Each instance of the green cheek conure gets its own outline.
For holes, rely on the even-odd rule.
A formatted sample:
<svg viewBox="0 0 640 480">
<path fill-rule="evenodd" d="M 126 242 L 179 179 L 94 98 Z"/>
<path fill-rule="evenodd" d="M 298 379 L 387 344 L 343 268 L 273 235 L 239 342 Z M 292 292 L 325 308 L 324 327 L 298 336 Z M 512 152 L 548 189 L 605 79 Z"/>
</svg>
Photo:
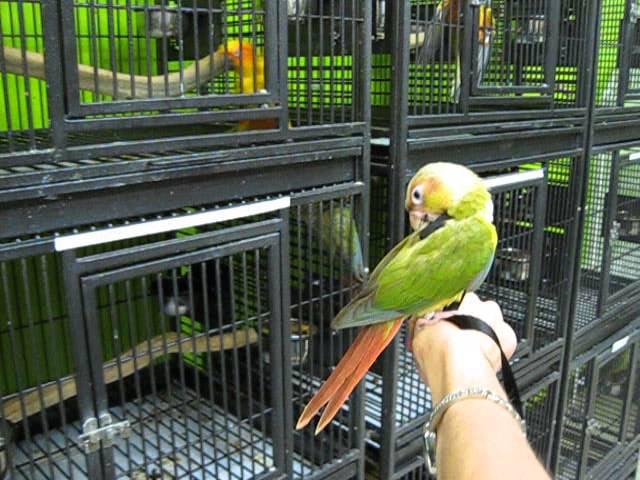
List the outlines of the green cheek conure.
<svg viewBox="0 0 640 480">
<path fill-rule="evenodd" d="M 432 163 L 419 170 L 407 187 L 405 204 L 414 232 L 398 244 L 380 261 L 360 293 L 340 311 L 332 323 L 332 328 L 339 329 L 360 326 L 364 327 L 332 373 L 301 414 L 296 429 L 304 428 L 320 410 L 325 407 L 316 429 L 316 434 L 327 426 L 377 358 L 396 335 L 405 319 L 433 315 L 433 322 L 441 318 L 441 310 L 480 286 L 486 277 L 492 264 L 497 242 L 497 234 L 493 223 L 493 205 L 491 196 L 482 179 L 466 167 L 448 163 Z"/>
</svg>

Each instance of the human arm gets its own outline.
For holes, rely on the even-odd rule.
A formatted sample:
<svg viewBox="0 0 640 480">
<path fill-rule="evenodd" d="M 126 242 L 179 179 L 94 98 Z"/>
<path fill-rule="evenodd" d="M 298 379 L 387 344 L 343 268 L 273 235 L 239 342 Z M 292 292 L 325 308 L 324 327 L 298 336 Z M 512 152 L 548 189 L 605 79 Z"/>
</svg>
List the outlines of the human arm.
<svg viewBox="0 0 640 480">
<path fill-rule="evenodd" d="M 515 419 L 503 406 L 484 399 L 465 399 L 452 404 L 446 411 L 437 428 L 436 461 L 439 479 L 477 479 L 516 478 L 522 480 L 550 478 L 536 457 Z M 469 387 L 478 387 L 491 390 L 503 398 L 507 398 L 495 375 L 500 366 L 500 352 L 491 339 L 480 332 L 463 330 L 446 321 L 434 323 L 420 319 L 415 323 L 412 334 L 412 346 L 418 367 L 425 381 L 431 387 L 433 404 L 437 404 L 445 394 Z M 513 354 L 516 344 L 515 333 L 503 320 L 500 308 L 493 302 L 481 302 L 474 294 L 468 294 L 459 308 L 459 312 L 475 316 L 486 322 L 494 329 L 508 357 Z"/>
</svg>

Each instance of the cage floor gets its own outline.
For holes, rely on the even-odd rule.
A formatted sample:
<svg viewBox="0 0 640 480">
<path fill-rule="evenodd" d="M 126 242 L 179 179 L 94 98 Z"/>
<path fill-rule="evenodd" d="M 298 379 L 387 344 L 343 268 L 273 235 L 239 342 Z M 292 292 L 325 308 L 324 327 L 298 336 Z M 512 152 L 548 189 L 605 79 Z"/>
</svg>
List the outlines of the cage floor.
<svg viewBox="0 0 640 480">
<path fill-rule="evenodd" d="M 117 478 L 125 477 L 133 480 L 169 478 L 210 479 L 230 480 L 253 477 L 274 469 L 273 462 L 273 444 L 245 420 L 240 422 L 211 403 L 199 397 L 192 390 L 181 390 L 177 387 L 171 391 L 147 396 L 139 402 L 132 402 L 110 409 L 116 423 L 127 418 L 131 424 L 131 432 L 128 439 L 117 438 L 112 449 Z M 34 480 L 87 479 L 86 462 L 77 442 L 81 427 L 78 420 L 60 430 L 50 431 L 48 437 L 42 434 L 37 435 L 30 441 L 22 441 L 16 445 L 14 462 L 15 478 Z M 293 458 L 295 476 L 302 476 L 311 471 L 310 465 L 297 456 Z"/>
</svg>

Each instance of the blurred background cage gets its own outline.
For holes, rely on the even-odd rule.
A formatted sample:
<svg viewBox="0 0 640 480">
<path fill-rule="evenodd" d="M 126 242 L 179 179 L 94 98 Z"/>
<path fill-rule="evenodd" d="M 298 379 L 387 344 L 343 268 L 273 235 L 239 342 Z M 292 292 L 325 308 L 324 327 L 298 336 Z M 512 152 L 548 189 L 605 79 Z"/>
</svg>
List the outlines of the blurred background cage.
<svg viewBox="0 0 640 480">
<path fill-rule="evenodd" d="M 594 147 L 587 167 L 583 233 L 581 241 L 580 274 L 575 311 L 574 335 L 587 348 L 621 327 L 637 313 L 634 307 L 640 293 L 640 220 L 640 181 L 640 151 L 635 143 L 626 148 L 609 149 L 604 147 Z"/>
<path fill-rule="evenodd" d="M 587 103 L 589 66 L 593 53 L 594 30 L 593 26 L 594 2 L 587 0 L 487 0 L 471 1 L 449 0 L 413 0 L 406 2 L 376 1 L 373 60 L 372 109 L 373 125 L 382 128 L 399 128 L 397 123 L 391 127 L 388 118 L 405 118 L 409 130 L 442 126 L 458 131 L 497 129 L 490 124 L 513 120 L 582 116 Z M 479 121 L 484 123 L 483 127 L 470 128 Z M 388 115 L 389 107 L 398 114 Z M 447 135 L 443 129 L 438 135 Z"/>
<path fill-rule="evenodd" d="M 294 418 L 351 340 L 350 332 L 331 332 L 328 323 L 361 282 L 366 252 L 362 184 L 347 183 L 252 201 L 196 206 L 17 239 L 5 238 L 0 249 L 0 341 L 1 345 L 0 426 L 11 478 L 206 478 L 355 478 L 363 471 L 361 395 L 355 394 L 324 433 L 314 437 L 311 429 L 293 433 Z"/>
<path fill-rule="evenodd" d="M 555 362 L 558 371 L 570 307 L 573 265 L 579 225 L 577 219 L 581 173 L 580 155 L 502 164 L 472 166 L 492 185 L 494 204 L 494 222 L 497 228 L 499 240 L 494 266 L 478 293 L 484 298 L 497 300 L 505 313 L 505 319 L 515 330 L 519 340 L 514 366 L 518 381 L 546 370 Z M 365 415 L 369 431 L 368 458 L 372 464 L 379 465 L 379 478 L 388 478 L 399 473 L 402 464 L 415 455 L 421 436 L 421 429 L 431 408 L 430 394 L 421 381 L 411 355 L 405 347 L 406 339 L 404 331 L 398 340 L 368 376 L 366 384 Z M 390 178 L 383 164 L 378 164 L 374 155 L 371 188 L 370 264 L 375 265 L 388 249 L 391 240 L 392 216 L 406 216 L 404 209 L 394 212 L 388 201 Z M 392 416 L 381 412 L 395 412 Z"/>
<path fill-rule="evenodd" d="M 637 461 L 638 440 L 640 433 L 639 398 L 640 366 L 638 354 L 639 324 L 637 317 L 631 325 L 579 356 L 571 363 L 568 381 L 568 394 L 563 410 L 561 436 L 556 467 L 557 478 L 566 479 L 599 478 L 629 478 L 635 469 L 629 465 L 634 457 Z"/>
<path fill-rule="evenodd" d="M 365 135 L 368 116 L 368 77 L 370 58 L 370 3 L 339 0 L 299 0 L 294 2 L 253 0 L 3 0 L 0 5 L 0 166 L 4 175 L 24 173 L 19 167 L 30 167 L 40 171 L 73 166 L 63 162 L 91 158 L 106 164 L 105 155 L 224 146 L 307 137 Z"/>
</svg>

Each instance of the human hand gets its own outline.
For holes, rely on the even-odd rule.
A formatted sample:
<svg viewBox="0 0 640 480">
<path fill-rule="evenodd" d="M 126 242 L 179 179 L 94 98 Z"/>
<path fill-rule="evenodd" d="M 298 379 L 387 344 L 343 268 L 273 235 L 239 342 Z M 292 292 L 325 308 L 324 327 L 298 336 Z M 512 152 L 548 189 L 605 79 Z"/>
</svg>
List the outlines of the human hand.
<svg viewBox="0 0 640 480">
<path fill-rule="evenodd" d="M 500 351 L 493 340 L 483 333 L 472 330 L 462 330 L 446 320 L 435 322 L 420 317 L 410 327 L 410 344 L 423 379 L 431 388 L 434 403 L 445 395 L 456 389 L 468 387 L 489 386 L 486 382 L 494 383 L 495 377 L 494 372 L 500 371 L 501 363 Z M 517 345 L 516 337 L 512 328 L 504 322 L 500 307 L 493 301 L 482 301 L 473 293 L 466 295 L 457 312 L 476 317 L 487 323 L 495 332 L 508 359 L 512 356 Z M 493 379 L 487 378 L 488 372 L 492 374 Z"/>
</svg>

